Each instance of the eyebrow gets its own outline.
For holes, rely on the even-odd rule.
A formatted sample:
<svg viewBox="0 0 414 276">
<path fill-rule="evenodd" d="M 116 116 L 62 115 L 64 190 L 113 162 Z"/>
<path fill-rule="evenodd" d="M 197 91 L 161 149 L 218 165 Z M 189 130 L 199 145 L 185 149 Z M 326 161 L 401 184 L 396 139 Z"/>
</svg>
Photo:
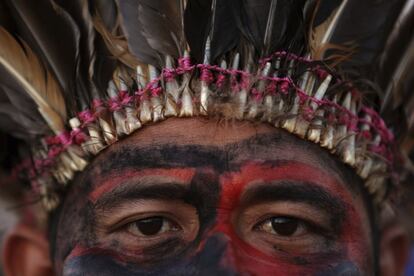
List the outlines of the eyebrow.
<svg viewBox="0 0 414 276">
<path fill-rule="evenodd" d="M 280 181 L 276 183 L 264 183 L 255 185 L 245 190 L 240 200 L 240 204 L 245 206 L 268 202 L 278 202 L 276 201 L 290 202 L 305 203 L 322 211 L 327 213 L 330 216 L 332 225 L 339 229 L 341 228 L 341 222 L 346 218 L 346 204 L 340 198 L 333 195 L 325 189 L 310 182 Z"/>
<path fill-rule="evenodd" d="M 128 202 L 146 199 L 155 199 L 171 201 L 179 200 L 184 202 L 191 192 L 188 187 L 188 186 L 172 182 L 168 183 L 140 183 L 140 185 L 136 185 L 136 183 L 122 185 L 100 197 L 94 204 L 94 208 L 97 209 L 107 210 L 114 209 Z"/>
</svg>

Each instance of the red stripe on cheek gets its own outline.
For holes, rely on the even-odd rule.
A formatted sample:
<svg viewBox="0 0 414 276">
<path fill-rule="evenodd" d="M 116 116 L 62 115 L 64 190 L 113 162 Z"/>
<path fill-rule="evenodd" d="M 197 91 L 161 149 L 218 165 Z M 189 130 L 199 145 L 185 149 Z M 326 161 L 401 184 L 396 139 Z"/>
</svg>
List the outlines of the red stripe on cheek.
<svg viewBox="0 0 414 276">
<path fill-rule="evenodd" d="M 118 186 L 127 181 L 133 178 L 145 177 L 150 176 L 156 176 L 173 178 L 180 182 L 187 183 L 191 181 L 195 174 L 195 168 L 181 168 L 179 169 L 154 169 L 132 170 L 125 170 L 108 175 L 104 179 L 98 178 L 94 183 L 100 183 L 98 187 L 93 190 L 89 195 L 89 200 L 91 200 L 94 204 L 98 198 L 107 193 L 111 191 Z"/>
</svg>

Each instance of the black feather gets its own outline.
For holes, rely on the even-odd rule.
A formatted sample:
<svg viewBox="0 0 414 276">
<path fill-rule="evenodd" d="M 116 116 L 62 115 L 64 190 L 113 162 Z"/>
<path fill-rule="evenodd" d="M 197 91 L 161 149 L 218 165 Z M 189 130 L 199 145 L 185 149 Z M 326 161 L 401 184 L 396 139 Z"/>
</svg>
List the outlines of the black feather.
<svg viewBox="0 0 414 276">
<path fill-rule="evenodd" d="M 240 32 L 237 27 L 236 21 L 232 10 L 233 6 L 231 1 L 225 0 L 202 1 L 198 0 L 189 0 L 185 14 L 185 30 L 187 39 L 190 46 L 192 55 L 199 63 L 204 62 L 207 57 L 209 62 L 215 62 L 219 63 L 218 59 L 233 49 L 236 48 L 240 41 Z M 207 37 L 210 41 L 208 57 L 205 52 L 207 44 Z"/>
<path fill-rule="evenodd" d="M 240 40 L 240 33 L 237 27 L 236 21 L 234 16 L 232 12 L 232 3 L 228 0 L 217 0 L 213 1 L 212 18 L 210 34 L 209 34 L 211 41 L 211 61 L 214 61 L 218 58 L 224 55 L 237 46 Z"/>
<path fill-rule="evenodd" d="M 85 91 L 96 91 L 95 86 L 91 80 L 91 76 L 95 55 L 95 47 L 94 43 L 95 37 L 95 32 L 89 10 L 88 1 L 80 0 L 67 1 L 61 0 L 53 0 L 54 5 L 57 10 L 63 10 L 70 16 L 80 32 L 79 45 L 79 62 L 76 75 L 76 84 L 77 97 L 80 101 L 79 106 L 85 106 L 85 103 L 90 103 L 93 97 L 87 97 L 89 93 L 85 93 Z"/>
<path fill-rule="evenodd" d="M 118 8 L 116 3 L 115 0 L 89 0 L 89 3 L 92 10 L 91 12 L 94 13 L 98 13 L 101 17 L 105 25 L 105 27 L 111 31 L 113 31 L 118 23 L 119 20 L 118 15 Z"/>
<path fill-rule="evenodd" d="M 118 4 L 120 13 L 122 17 L 122 28 L 126 36 L 128 42 L 129 50 L 142 62 L 150 64 L 157 66 L 161 66 L 162 62 L 158 53 L 150 46 L 146 37 L 141 23 L 139 19 L 139 0 L 126 0 L 120 1 L 118 0 Z"/>
<path fill-rule="evenodd" d="M 359 67 L 367 77 L 371 77 L 369 74 L 375 62 L 384 48 L 386 38 L 403 6 L 405 0 L 367 0 L 363 1 L 357 0 L 349 0 L 338 22 L 329 42 L 334 44 L 341 45 L 348 43 L 353 43 L 356 47 L 356 52 L 351 59 L 342 65 L 344 68 Z"/>
<path fill-rule="evenodd" d="M 332 14 L 342 3 L 345 0 L 311 0 L 306 3 L 309 14 L 311 17 L 315 17 L 312 23 L 313 23 L 313 27 L 316 27 L 320 25 L 326 21 Z M 316 13 L 314 15 L 316 7 L 317 8 Z"/>
<path fill-rule="evenodd" d="M 184 16 L 185 33 L 187 41 L 191 50 L 191 55 L 198 63 L 202 63 L 204 59 L 204 52 L 207 39 L 210 33 L 211 28 L 212 14 L 212 0 L 189 0 L 187 4 Z"/>
<path fill-rule="evenodd" d="M 138 6 L 138 19 L 143 30 L 143 33 L 149 45 L 159 53 L 162 55 L 168 55 L 177 58 L 183 55 L 183 51 L 186 47 L 182 18 L 184 9 L 182 0 L 170 0 L 166 1 L 160 0 L 137 0 Z"/>
<path fill-rule="evenodd" d="M 303 12 L 305 1 L 275 0 L 265 0 L 261 1 L 247 0 L 237 1 L 233 1 L 235 15 L 237 19 L 237 23 L 242 33 L 255 48 L 256 56 L 262 57 L 278 50 L 286 50 L 290 47 L 296 49 L 299 42 L 302 43 L 305 32 L 305 26 L 303 22 Z"/>
</svg>

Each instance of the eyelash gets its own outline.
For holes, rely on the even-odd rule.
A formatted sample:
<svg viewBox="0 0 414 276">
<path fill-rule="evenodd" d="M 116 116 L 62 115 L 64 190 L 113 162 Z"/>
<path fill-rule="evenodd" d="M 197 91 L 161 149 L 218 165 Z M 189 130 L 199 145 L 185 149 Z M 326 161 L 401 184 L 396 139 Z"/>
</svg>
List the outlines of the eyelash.
<svg viewBox="0 0 414 276">
<path fill-rule="evenodd" d="M 315 223 L 301 218 L 289 216 L 269 216 L 266 218 L 261 220 L 253 226 L 253 230 L 265 232 L 271 235 L 279 236 L 284 237 L 293 237 L 294 233 L 296 233 L 296 230 L 293 234 L 284 236 L 277 233 L 269 233 L 269 231 L 264 230 L 263 226 L 269 228 L 270 225 L 265 225 L 272 222 L 270 221 L 273 219 L 279 219 L 292 220 L 297 223 L 297 227 L 300 228 L 305 229 L 303 230 L 312 233 L 314 233 L 328 237 L 332 236 L 332 231 L 322 226 L 318 225 Z M 273 231 L 276 232 L 278 231 Z"/>
<path fill-rule="evenodd" d="M 178 223 L 173 220 L 162 215 L 152 215 L 137 219 L 125 224 L 122 228 L 127 230 L 131 235 L 138 236 L 142 238 L 152 238 L 160 236 L 160 235 L 175 232 L 182 230 Z M 145 221 L 150 221 L 151 219 L 154 224 L 152 230 L 150 225 L 145 225 Z M 146 229 L 139 229 L 138 223 L 143 223 L 140 227 L 146 227 Z M 142 233 L 146 231 L 150 234 Z M 155 231 L 152 235 L 151 233 Z"/>
</svg>

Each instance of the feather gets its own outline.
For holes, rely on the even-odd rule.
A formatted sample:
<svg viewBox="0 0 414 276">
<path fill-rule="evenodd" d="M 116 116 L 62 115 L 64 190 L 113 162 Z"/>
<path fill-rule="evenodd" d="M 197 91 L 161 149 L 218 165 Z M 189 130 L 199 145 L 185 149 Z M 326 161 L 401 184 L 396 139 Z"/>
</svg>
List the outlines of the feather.
<svg viewBox="0 0 414 276">
<path fill-rule="evenodd" d="M 57 12 L 64 14 L 70 18 L 69 20 L 73 21 L 80 33 L 79 42 L 79 61 L 76 73 L 76 83 L 77 91 L 82 91 L 76 96 L 81 99 L 81 106 L 85 106 L 85 103 L 91 101 L 91 97 L 87 97 L 89 93 L 84 93 L 91 91 L 95 93 L 96 89 L 91 79 L 92 79 L 96 52 L 95 51 L 95 31 L 94 29 L 91 15 L 89 11 L 89 5 L 88 1 L 80 0 L 69 1 L 57 0 L 51 0 L 52 5 Z"/>
<path fill-rule="evenodd" d="M 189 0 L 185 13 L 185 31 L 187 39 L 191 49 L 191 53 L 197 62 L 201 63 L 205 62 L 209 63 L 215 61 L 219 62 L 219 58 L 224 55 L 237 46 L 240 40 L 240 33 L 237 27 L 235 19 L 232 10 L 232 1 L 224 0 L 203 1 L 197 0 Z M 209 40 L 210 45 L 207 45 L 207 37 Z"/>
<path fill-rule="evenodd" d="M 304 5 L 305 1 L 299 1 L 279 0 L 253 1 L 255 0 L 244 0 L 240 1 L 233 1 L 238 26 L 243 34 L 254 47 L 257 56 L 264 57 L 277 50 L 286 50 L 291 45 L 296 44 L 291 39 L 299 39 L 299 41 L 303 41 L 302 37 L 305 32 L 302 22 Z"/>
<path fill-rule="evenodd" d="M 235 9 L 238 25 L 241 31 L 247 39 L 254 47 L 257 53 L 262 53 L 265 48 L 265 43 L 269 41 L 272 35 L 272 30 L 268 29 L 274 27 L 273 21 L 275 17 L 275 13 L 277 8 L 277 0 L 256 1 L 250 0 L 243 0 L 236 6 L 239 10 Z"/>
<path fill-rule="evenodd" d="M 80 34 L 76 25 L 67 13 L 60 11 L 56 11 L 49 0 L 30 1 L 20 0 L 5 0 L 12 14 L 15 21 L 19 36 L 30 45 L 30 47 L 52 71 L 59 83 L 65 94 L 71 95 L 67 97 L 67 104 L 70 109 L 75 105 L 74 98 L 76 88 L 75 84 L 78 80 L 76 78 L 76 73 L 78 69 L 79 53 L 79 44 Z M 86 94 L 86 91 L 81 92 Z"/>
<path fill-rule="evenodd" d="M 123 1 L 118 1 L 118 4 L 121 17 L 121 21 L 122 29 L 126 37 L 126 45 L 131 53 L 142 63 L 151 64 L 155 66 L 160 67 L 162 63 L 162 60 L 157 52 L 151 47 L 145 34 L 143 29 L 142 24 L 139 20 L 139 1 L 135 0 L 125 0 Z"/>
<path fill-rule="evenodd" d="M 351 54 L 350 58 L 340 66 L 344 68 L 358 67 L 367 74 L 369 66 L 374 64 L 380 53 L 383 49 L 387 33 L 390 31 L 402 7 L 404 0 L 369 0 L 365 1 L 351 0 L 343 0 L 339 7 L 335 11 L 326 23 L 328 25 L 321 27 L 325 24 L 321 24 L 319 32 L 315 37 L 321 41 L 314 44 L 320 45 L 323 50 L 318 56 L 323 58 L 327 58 L 338 54 L 338 50 L 329 50 L 337 48 L 331 45 L 349 45 L 348 49 L 344 48 L 339 50 L 344 51 L 344 55 Z M 330 0 L 322 0 L 321 6 L 324 1 L 332 1 Z"/>
<path fill-rule="evenodd" d="M 0 26 L 1 26 L 7 30 L 12 33 L 16 32 L 16 27 L 13 21 L 13 19 L 7 6 L 5 2 L 4 4 L 4 1 L 0 1 Z"/>
<path fill-rule="evenodd" d="M 272 4 L 272 2 L 278 2 L 273 0 L 260 1 L 248 0 L 244 0 L 240 1 L 233 1 L 235 4 L 234 9 L 235 15 L 237 22 L 239 28 L 243 34 L 247 39 L 255 48 L 256 54 L 260 55 L 264 47 L 266 31 L 266 27 L 272 24 L 268 24 L 269 19 L 274 18 L 273 15 L 276 9 L 277 4 Z M 273 9 L 271 11 L 271 5 Z"/>
<path fill-rule="evenodd" d="M 16 91 L 5 85 L 0 85 L 0 94 L 6 98 L 0 101 L 0 103 L 4 104 L 8 104 L 14 107 L 16 111 L 16 113 L 20 114 L 25 117 L 31 118 L 32 121 L 37 121 L 42 122 L 42 115 L 38 112 L 36 104 L 30 97 L 29 95 L 20 93 Z"/>
<path fill-rule="evenodd" d="M 186 44 L 184 32 L 183 19 L 185 4 L 183 0 L 171 0 L 167 1 L 157 0 L 137 0 L 138 4 L 138 20 L 142 27 L 143 33 L 149 45 L 159 53 L 164 56 L 167 55 L 176 58 L 183 56 L 183 52 L 186 48 Z"/>
<path fill-rule="evenodd" d="M 234 16 L 231 10 L 232 8 L 231 1 L 225 0 L 214 0 L 212 10 L 213 16 L 213 20 L 211 24 L 210 36 L 211 42 L 211 60 L 214 61 L 218 58 L 224 55 L 236 47 L 240 40 L 240 33 L 237 27 L 236 21 Z"/>
<path fill-rule="evenodd" d="M 50 73 L 46 71 L 39 60 L 28 46 L 22 42 L 22 46 L 6 31 L 0 27 L 0 40 L 2 43 L 0 48 L 1 82 L 6 85 L 21 93 L 27 93 L 33 100 L 36 104 L 39 111 L 51 129 L 57 134 L 61 133 L 64 129 L 64 123 L 66 119 L 66 109 L 65 102 L 58 84 Z"/>
<path fill-rule="evenodd" d="M 380 59 L 379 68 L 380 73 L 378 75 L 377 80 L 385 92 L 382 110 L 383 112 L 390 111 L 407 99 L 411 95 L 404 95 L 404 89 L 394 89 L 396 85 L 402 82 L 406 76 L 406 69 L 413 55 L 413 33 L 412 31 L 414 27 L 414 0 L 409 0 L 406 4 L 397 21 L 396 22 L 392 32 L 391 32 L 387 41 L 386 46 Z"/>
<path fill-rule="evenodd" d="M 48 134 L 48 128 L 42 122 L 37 119 L 30 118 L 22 114 L 17 110 L 15 106 L 8 104 L 0 103 L 0 129 L 5 132 L 17 138 L 24 140 L 32 140 L 36 138 Z"/>
<path fill-rule="evenodd" d="M 105 42 L 101 36 L 96 35 L 94 40 L 95 46 L 94 58 L 89 71 L 91 79 L 98 91 L 106 91 L 107 85 L 112 78 L 112 75 L 117 66 L 117 61 L 113 58 L 105 45 Z M 106 30 L 115 30 L 119 24 L 118 8 L 114 0 L 89 0 L 89 10 L 96 9 L 89 13 L 95 13 L 99 15 Z M 93 23 L 93 16 L 92 18 L 92 25 Z"/>
<path fill-rule="evenodd" d="M 285 30 L 286 36 L 283 43 L 279 49 L 268 49 L 269 53 L 282 49 L 295 54 L 299 55 L 303 55 L 303 51 L 307 48 L 307 33 L 308 27 L 306 17 L 306 6 L 307 0 L 299 0 L 291 2 L 291 7 L 289 13 L 289 18 L 294 19 L 288 22 L 286 32 Z"/>
<path fill-rule="evenodd" d="M 137 66 L 141 63 L 134 54 L 130 51 L 128 47 L 128 43 L 124 37 L 115 34 L 107 29 L 100 15 L 96 15 L 93 19 L 94 25 L 96 29 L 100 34 L 105 43 L 108 50 L 115 58 L 125 65 L 131 68 L 135 68 Z M 145 56 L 141 55 L 142 60 L 145 61 Z"/>
<path fill-rule="evenodd" d="M 335 1 L 320 0 L 316 0 L 314 6 L 314 10 L 313 15 L 311 20 L 309 40 L 310 55 L 313 59 L 320 60 L 324 58 L 324 55 L 327 49 L 337 49 L 337 46 L 330 43 L 330 41 L 339 22 L 347 4 L 349 0 Z M 345 51 L 348 48 L 339 48 Z"/>
<path fill-rule="evenodd" d="M 105 27 L 109 30 L 114 30 L 119 23 L 119 21 L 118 8 L 116 3 L 115 0 L 89 0 L 90 4 L 90 6 L 94 8 L 94 12 L 100 15 L 103 21 Z"/>
<path fill-rule="evenodd" d="M 185 35 L 190 48 L 192 57 L 196 60 L 197 63 L 202 63 L 204 59 L 204 54 L 207 38 L 209 34 L 211 28 L 212 4 L 212 0 L 188 0 L 184 15 Z"/>
</svg>

